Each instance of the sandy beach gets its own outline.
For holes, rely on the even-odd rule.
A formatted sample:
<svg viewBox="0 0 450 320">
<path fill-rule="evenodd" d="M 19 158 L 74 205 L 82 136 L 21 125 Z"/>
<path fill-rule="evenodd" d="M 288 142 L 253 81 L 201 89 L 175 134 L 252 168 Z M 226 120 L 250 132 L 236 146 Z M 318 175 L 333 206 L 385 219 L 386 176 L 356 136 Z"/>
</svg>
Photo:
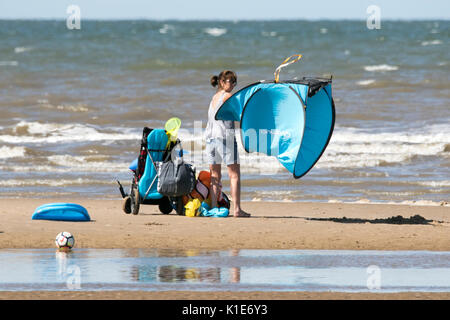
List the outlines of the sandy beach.
<svg viewBox="0 0 450 320">
<path fill-rule="evenodd" d="M 77 248 L 166 248 L 183 250 L 188 249 L 328 249 L 351 250 L 417 250 L 450 251 L 450 206 L 420 206 L 373 204 L 315 203 L 247 202 L 243 207 L 252 214 L 252 218 L 213 218 L 177 216 L 173 213 L 166 215 L 160 214 L 157 206 L 145 205 L 137 216 L 123 214 L 121 200 L 71 199 L 67 201 L 77 203 L 88 209 L 92 222 L 67 222 L 31 220 L 31 216 L 35 209 L 42 204 L 61 201 L 61 199 L 0 199 L 0 248 L 54 248 L 54 236 L 61 231 L 70 231 L 75 235 Z M 397 293 L 391 294 L 359 293 L 257 292 L 217 292 L 196 294 L 196 299 L 450 299 L 450 293 Z M 56 299 L 69 296 L 81 299 L 183 299 L 183 292 L 151 292 L 107 292 L 99 293 L 67 292 L 62 295 L 46 292 L 36 294 L 12 292 L 0 292 L 0 299 Z M 389 219 L 398 216 L 409 218 L 418 215 L 423 218 L 414 220 L 426 224 L 394 224 L 399 219 Z"/>
<path fill-rule="evenodd" d="M 37 207 L 46 203 L 61 202 L 61 199 L 0 199 L 0 248 L 54 248 L 54 237 L 61 231 L 69 231 L 75 235 L 77 248 L 160 248 L 183 249 L 319 249 L 354 250 L 425 250 L 450 251 L 450 206 L 417 206 L 370 204 L 252 202 L 244 203 L 245 210 L 252 213 L 252 218 L 214 218 L 177 216 L 174 212 L 168 215 L 161 214 L 155 205 L 142 205 L 139 215 L 128 215 L 122 212 L 122 200 L 99 200 L 71 199 L 66 201 L 80 204 L 88 210 L 92 221 L 88 222 L 68 222 L 37 220 L 31 220 L 31 216 Z M 385 223 L 373 223 L 377 219 L 386 219 L 399 215 L 405 218 L 417 215 L 431 221 L 427 224 L 414 225 Z M 326 221 L 331 218 L 338 218 L 334 221 Z"/>
</svg>

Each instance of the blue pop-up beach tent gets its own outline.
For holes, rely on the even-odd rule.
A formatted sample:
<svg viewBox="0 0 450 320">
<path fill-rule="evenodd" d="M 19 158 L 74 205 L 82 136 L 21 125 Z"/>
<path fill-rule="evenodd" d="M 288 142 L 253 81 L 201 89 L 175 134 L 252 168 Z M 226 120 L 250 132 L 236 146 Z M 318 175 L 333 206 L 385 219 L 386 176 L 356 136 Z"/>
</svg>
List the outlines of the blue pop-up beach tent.
<svg viewBox="0 0 450 320">
<path fill-rule="evenodd" d="M 258 152 L 277 157 L 280 163 L 296 178 L 300 178 L 312 168 L 322 155 L 330 140 L 334 128 L 335 118 L 335 110 L 331 89 L 332 79 L 316 78 L 304 78 L 297 80 L 278 82 L 278 75 L 275 81 L 262 81 L 249 85 L 232 95 L 218 110 L 215 117 L 216 120 L 231 120 L 240 122 L 242 143 L 246 152 Z"/>
</svg>

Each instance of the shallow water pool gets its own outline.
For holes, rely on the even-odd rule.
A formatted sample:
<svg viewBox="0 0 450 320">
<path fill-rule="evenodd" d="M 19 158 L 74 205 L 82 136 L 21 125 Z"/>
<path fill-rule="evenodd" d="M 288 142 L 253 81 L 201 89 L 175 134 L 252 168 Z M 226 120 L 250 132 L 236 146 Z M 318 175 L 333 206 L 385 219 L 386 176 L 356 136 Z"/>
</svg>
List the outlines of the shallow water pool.
<svg viewBox="0 0 450 320">
<path fill-rule="evenodd" d="M 75 249 L 69 253 L 56 252 L 52 249 L 1 249 L 0 254 L 0 291 L 77 290 L 86 291 L 109 290 L 132 290 L 155 291 L 175 290 L 224 291 L 330 291 L 353 292 L 401 292 L 405 291 L 450 292 L 450 252 L 412 251 L 353 251 L 331 250 L 188 250 L 150 249 Z"/>
</svg>

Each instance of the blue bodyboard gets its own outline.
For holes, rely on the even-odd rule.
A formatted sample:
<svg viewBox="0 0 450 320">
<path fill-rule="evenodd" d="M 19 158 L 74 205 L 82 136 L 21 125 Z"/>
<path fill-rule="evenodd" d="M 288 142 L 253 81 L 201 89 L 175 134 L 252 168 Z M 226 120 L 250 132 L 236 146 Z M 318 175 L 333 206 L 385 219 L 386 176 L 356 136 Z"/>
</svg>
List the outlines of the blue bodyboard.
<svg viewBox="0 0 450 320">
<path fill-rule="evenodd" d="M 90 217 L 86 209 L 80 205 L 72 203 L 50 203 L 38 207 L 35 211 L 32 216 L 32 220 L 42 220 L 65 221 L 90 221 Z"/>
</svg>

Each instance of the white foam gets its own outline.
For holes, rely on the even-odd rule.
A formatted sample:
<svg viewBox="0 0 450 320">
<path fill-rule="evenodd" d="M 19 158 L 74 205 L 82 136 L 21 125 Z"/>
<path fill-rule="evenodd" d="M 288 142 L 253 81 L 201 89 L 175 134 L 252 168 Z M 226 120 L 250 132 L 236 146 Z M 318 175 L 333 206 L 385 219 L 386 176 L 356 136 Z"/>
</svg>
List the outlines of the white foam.
<svg viewBox="0 0 450 320">
<path fill-rule="evenodd" d="M 378 155 L 404 155 L 408 156 L 413 155 L 434 155 L 442 151 L 444 147 L 444 143 L 400 143 L 393 141 L 389 142 L 385 140 L 379 142 L 370 137 L 371 140 L 367 140 L 361 143 L 356 141 L 352 143 L 334 143 L 329 146 L 329 152 L 334 154 L 357 155 L 364 153 L 365 154 L 377 156 Z M 376 133 L 374 136 L 377 137 Z"/>
<path fill-rule="evenodd" d="M 420 181 L 416 182 L 416 184 L 428 187 L 436 188 L 441 187 L 450 187 L 450 180 L 444 180 L 442 181 Z"/>
<path fill-rule="evenodd" d="M 25 147 L 13 147 L 3 146 L 1 147 L 0 148 L 0 159 L 6 159 L 13 158 L 22 157 L 25 155 L 25 151 L 26 153 Z"/>
<path fill-rule="evenodd" d="M 54 109 L 63 111 L 76 112 L 88 112 L 89 110 L 87 106 L 88 105 L 83 104 L 69 105 L 65 104 L 61 105 L 54 105 L 50 104 L 48 100 L 44 99 L 38 99 L 37 103 L 42 106 L 49 109 Z"/>
<path fill-rule="evenodd" d="M 70 172 L 81 172 L 104 173 L 124 173 L 131 172 L 128 168 L 131 163 L 122 163 L 108 162 L 104 161 L 102 162 L 92 162 L 80 163 L 72 162 L 64 163 L 60 162 L 59 164 L 53 163 L 49 165 L 17 165 L 17 164 L 9 166 L 6 165 L 0 166 L 0 170 L 7 172 L 21 172 L 19 173 L 28 172 L 30 173 L 39 172 L 41 173 L 46 172 L 63 174 L 67 174 L 70 170 Z"/>
<path fill-rule="evenodd" d="M 171 31 L 175 30 L 175 27 L 171 25 L 167 24 L 164 24 L 162 28 L 159 29 L 159 32 L 162 34 L 166 34 Z"/>
<path fill-rule="evenodd" d="M 0 66 L 17 66 L 20 64 L 16 61 L 0 61 Z"/>
<path fill-rule="evenodd" d="M 212 36 L 218 37 L 223 35 L 227 33 L 227 29 L 223 28 L 206 28 L 205 27 L 204 32 Z"/>
<path fill-rule="evenodd" d="M 105 185 L 112 184 L 112 181 L 102 180 L 98 180 L 78 178 L 76 179 L 22 179 L 24 180 L 16 179 L 0 180 L 0 187 L 24 187 L 31 186 L 29 187 L 41 186 L 45 186 L 58 187 L 74 185 L 91 185 L 95 184 L 100 185 Z"/>
<path fill-rule="evenodd" d="M 138 140 L 141 138 L 141 134 L 132 132 L 127 132 L 120 128 L 110 129 L 109 132 L 101 132 L 93 126 L 74 123 L 70 124 L 45 123 L 35 122 L 19 121 L 13 129 L 14 133 L 18 133 L 15 135 L 0 135 L 0 141 L 11 144 L 32 143 L 51 143 L 72 142 L 95 141 L 106 141 L 129 140 Z"/>
<path fill-rule="evenodd" d="M 437 155 L 444 156 L 443 151 L 446 145 L 450 143 L 450 127 L 441 125 L 435 125 L 423 130 L 403 132 L 383 132 L 371 131 L 354 128 L 346 128 L 336 127 L 329 144 L 324 154 L 317 164 L 316 168 L 350 168 L 373 167 L 389 163 L 390 164 L 400 163 L 407 161 L 415 156 L 430 156 Z"/>
<path fill-rule="evenodd" d="M 261 33 L 263 36 L 269 37 L 273 37 L 277 36 L 277 32 L 273 31 L 270 32 L 264 31 Z"/>
<path fill-rule="evenodd" d="M 355 168 L 372 167 L 376 167 L 382 164 L 387 163 L 400 163 L 409 158 L 404 155 L 390 155 L 368 156 L 363 154 L 347 155 L 333 154 L 327 153 L 316 163 L 316 168 Z"/>
<path fill-rule="evenodd" d="M 446 146 L 450 144 L 450 126 L 442 124 L 396 132 L 381 132 L 374 130 L 343 127 L 336 126 L 333 135 L 327 148 L 315 167 L 319 169 L 338 168 L 359 168 L 401 164 L 412 160 L 416 156 L 436 156 L 446 158 L 450 157 L 449 153 L 444 151 Z M 1 153 L 0 158 L 22 157 L 25 153 L 25 148 L 19 145 L 26 143 L 39 143 L 46 144 L 76 142 L 100 142 L 104 144 L 116 141 L 139 141 L 141 137 L 141 131 L 130 128 L 103 128 L 101 133 L 95 126 L 76 124 L 61 124 L 19 121 L 12 131 L 17 134 L 0 135 L 0 141 L 17 145 L 14 147 L 4 146 L 0 149 Z M 105 172 L 128 171 L 128 163 L 115 163 L 87 157 L 76 157 L 65 155 L 49 156 L 49 164 L 39 168 L 43 171 L 52 171 L 55 167 L 68 168 L 91 172 L 99 169 Z M 248 173 L 269 174 L 275 174 L 286 171 L 275 157 L 254 153 L 246 153 L 242 146 L 239 129 L 237 132 L 238 149 L 242 172 Z M 181 129 L 178 134 L 185 152 L 184 159 L 199 168 L 208 170 L 204 138 L 202 134 Z M 36 171 L 35 167 L 21 168 L 26 171 Z M 12 167 L 4 169 L 11 171 L 16 170 Z"/>
<path fill-rule="evenodd" d="M 450 128 L 445 125 L 433 125 L 423 129 L 393 132 L 379 132 L 379 130 L 366 130 L 354 128 L 344 128 L 336 126 L 332 137 L 323 156 L 318 161 L 314 168 L 355 168 L 374 167 L 391 164 L 400 164 L 410 160 L 417 156 L 435 156 L 446 157 L 444 150 L 447 144 L 450 144 Z M 254 153 L 246 153 L 242 146 L 239 130 L 236 130 L 236 137 L 242 172 L 248 173 L 273 174 L 286 171 L 275 157 Z M 193 134 L 185 129 L 179 136 L 183 145 L 183 149 L 189 151 L 185 156 L 185 160 L 203 168 L 208 168 L 204 140 L 201 134 Z M 194 144 L 194 149 L 188 149 Z"/>
<path fill-rule="evenodd" d="M 84 156 L 58 155 L 53 155 L 48 157 L 49 162 L 53 165 L 52 168 L 55 166 L 62 168 L 69 168 L 74 171 L 89 172 L 124 172 L 129 171 L 128 166 L 129 168 L 130 163 L 119 162 L 103 161 L 92 161 L 92 157 Z"/>
<path fill-rule="evenodd" d="M 389 204 L 405 205 L 420 206 L 446 206 L 444 207 L 450 206 L 450 205 L 448 202 L 444 201 L 439 201 L 439 202 L 428 200 L 404 200 L 406 201 L 398 202 L 390 202 Z"/>
<path fill-rule="evenodd" d="M 365 71 L 374 72 L 390 71 L 394 71 L 399 69 L 399 67 L 397 66 L 393 66 L 385 64 L 381 64 L 383 65 L 376 65 L 368 66 L 364 66 Z"/>
<path fill-rule="evenodd" d="M 368 86 L 376 82 L 376 80 L 372 79 L 368 79 L 366 80 L 362 80 L 357 82 L 358 85 L 363 86 Z"/>
<path fill-rule="evenodd" d="M 442 44 L 443 42 L 440 40 L 433 40 L 429 41 L 424 41 L 420 44 L 423 46 L 438 45 Z"/>
<path fill-rule="evenodd" d="M 372 204 L 379 205 L 398 205 L 421 206 L 443 206 L 447 207 L 450 206 L 449 202 L 443 201 L 438 201 L 440 202 L 428 200 L 407 200 L 399 202 L 392 201 L 384 202 L 376 202 L 366 199 L 361 199 L 354 201 L 344 201 L 335 199 L 331 199 L 327 201 L 329 202 L 327 203 L 332 203 L 353 204 L 365 204 L 374 205 Z"/>
<path fill-rule="evenodd" d="M 16 47 L 14 50 L 15 53 L 17 54 L 25 52 L 30 51 L 34 48 L 30 47 Z"/>
</svg>

